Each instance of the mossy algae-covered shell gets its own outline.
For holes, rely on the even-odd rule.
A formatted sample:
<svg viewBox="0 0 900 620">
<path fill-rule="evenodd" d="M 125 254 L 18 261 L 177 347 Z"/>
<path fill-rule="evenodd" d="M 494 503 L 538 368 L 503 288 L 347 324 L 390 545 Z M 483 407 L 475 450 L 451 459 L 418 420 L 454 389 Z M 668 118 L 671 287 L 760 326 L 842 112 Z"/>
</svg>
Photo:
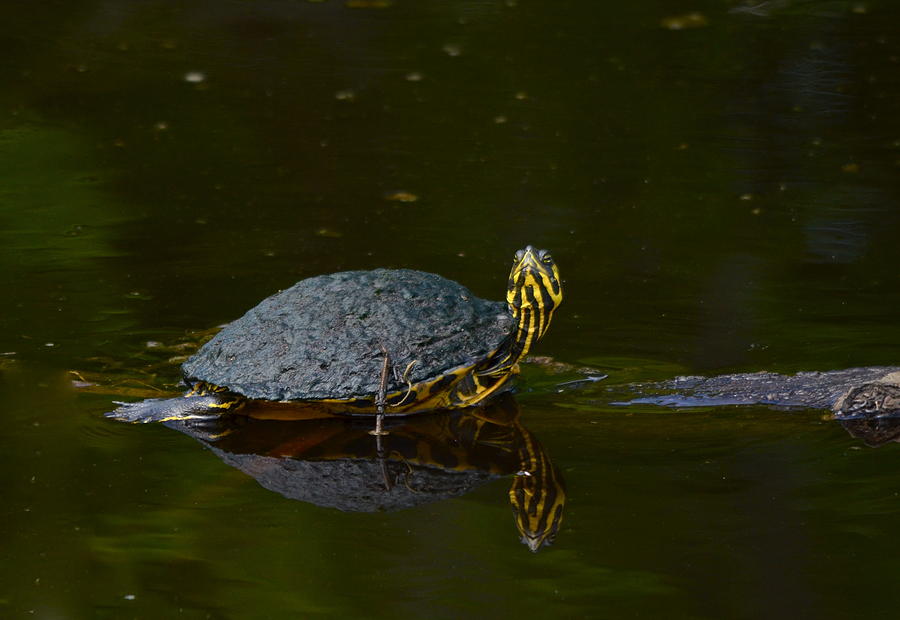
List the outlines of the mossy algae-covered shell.
<svg viewBox="0 0 900 620">
<path fill-rule="evenodd" d="M 371 271 L 351 271 L 310 278 L 268 298 L 223 329 L 182 366 L 187 381 L 205 381 L 253 399 L 288 400 L 346 399 L 370 395 L 378 391 L 385 349 L 394 368 L 388 390 L 401 390 L 407 384 L 398 377 L 414 361 L 406 378 L 413 383 L 430 380 L 451 369 L 473 365 L 489 357 L 509 335 L 514 325 L 506 303 L 481 300 L 460 284 L 434 274 L 411 270 L 378 269 Z"/>
</svg>

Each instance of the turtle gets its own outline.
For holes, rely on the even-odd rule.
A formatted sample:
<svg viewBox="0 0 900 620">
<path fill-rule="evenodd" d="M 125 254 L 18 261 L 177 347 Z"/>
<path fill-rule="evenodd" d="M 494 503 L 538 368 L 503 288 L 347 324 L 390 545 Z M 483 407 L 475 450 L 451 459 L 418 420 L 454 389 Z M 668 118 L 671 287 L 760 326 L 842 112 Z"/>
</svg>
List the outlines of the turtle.
<svg viewBox="0 0 900 620">
<path fill-rule="evenodd" d="M 238 410 L 252 401 L 316 403 L 335 413 L 363 415 L 407 414 L 479 405 L 509 388 L 509 380 L 518 373 L 518 363 L 547 331 L 553 314 L 563 300 L 559 270 L 549 251 L 528 246 L 514 254 L 505 303 L 481 300 L 463 286 L 439 275 L 406 269 L 381 269 L 343 272 L 309 278 L 271 296 L 222 329 L 181 366 L 187 390 L 182 397 L 124 403 L 106 416 L 130 422 L 209 419 Z"/>
</svg>

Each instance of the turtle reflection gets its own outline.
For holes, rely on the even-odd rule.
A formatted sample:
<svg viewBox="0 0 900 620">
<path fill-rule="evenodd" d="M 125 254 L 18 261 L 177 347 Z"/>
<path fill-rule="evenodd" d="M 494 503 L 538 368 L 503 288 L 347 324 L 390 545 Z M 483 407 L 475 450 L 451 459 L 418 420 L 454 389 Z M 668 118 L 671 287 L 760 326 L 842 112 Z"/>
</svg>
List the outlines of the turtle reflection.
<svg viewBox="0 0 900 620">
<path fill-rule="evenodd" d="M 868 447 L 878 447 L 891 442 L 900 442 L 900 417 L 861 417 L 854 419 L 843 419 L 837 418 L 842 427 L 853 437 L 862 440 Z"/>
<path fill-rule="evenodd" d="M 553 542 L 561 524 L 566 496 L 562 477 L 539 442 L 520 422 L 518 408 L 512 396 L 506 393 L 489 406 L 388 419 L 386 436 L 372 436 L 370 419 L 309 414 L 315 409 L 293 408 L 296 413 L 312 418 L 299 420 L 259 419 L 285 416 L 268 406 L 245 412 L 251 415 L 227 417 L 216 421 L 211 428 L 177 420 L 165 424 L 205 443 L 220 459 L 254 478 L 264 487 L 285 497 L 346 511 L 394 511 L 465 494 L 498 477 L 513 476 L 509 496 L 522 542 L 534 551 Z"/>
</svg>

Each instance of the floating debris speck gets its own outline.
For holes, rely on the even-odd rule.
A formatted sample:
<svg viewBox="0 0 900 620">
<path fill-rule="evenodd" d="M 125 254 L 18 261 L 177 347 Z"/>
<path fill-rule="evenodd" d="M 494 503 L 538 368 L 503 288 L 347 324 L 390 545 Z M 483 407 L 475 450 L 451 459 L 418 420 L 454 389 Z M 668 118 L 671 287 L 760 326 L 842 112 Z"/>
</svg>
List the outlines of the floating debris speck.
<svg viewBox="0 0 900 620">
<path fill-rule="evenodd" d="M 348 8 L 359 8 L 382 9 L 391 7 L 393 3 L 391 0 L 348 0 L 345 4 Z"/>
<path fill-rule="evenodd" d="M 128 292 L 125 296 L 126 299 L 136 300 L 140 300 L 144 301 L 153 299 L 152 295 L 142 291 L 137 290 Z"/>
<path fill-rule="evenodd" d="M 419 198 L 416 194 L 406 191 L 401 190 L 386 194 L 385 199 L 389 201 L 408 203 L 416 202 Z"/>
<path fill-rule="evenodd" d="M 708 25 L 708 20 L 702 13 L 696 12 L 689 13 L 675 16 L 665 17 L 660 21 L 660 25 L 664 28 L 671 30 L 680 30 L 703 27 Z"/>
<path fill-rule="evenodd" d="M 206 74 L 200 71 L 190 71 L 185 73 L 183 77 L 184 81 L 196 84 L 200 83 L 205 82 L 207 78 Z"/>
</svg>

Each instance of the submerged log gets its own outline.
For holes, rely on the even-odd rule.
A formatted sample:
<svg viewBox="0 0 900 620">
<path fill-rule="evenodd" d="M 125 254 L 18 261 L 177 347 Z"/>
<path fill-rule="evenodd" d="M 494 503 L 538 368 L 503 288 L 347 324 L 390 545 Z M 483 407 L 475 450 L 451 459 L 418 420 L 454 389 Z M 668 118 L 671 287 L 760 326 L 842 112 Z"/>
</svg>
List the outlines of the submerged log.
<svg viewBox="0 0 900 620">
<path fill-rule="evenodd" d="M 837 417 L 900 415 L 900 367 L 869 367 L 822 372 L 816 371 L 785 375 L 771 372 L 739 373 L 711 377 L 697 376 L 683 376 L 661 382 L 632 386 L 649 395 L 630 400 L 628 404 L 647 403 L 680 407 L 759 404 L 790 408 L 832 409 Z"/>
</svg>

